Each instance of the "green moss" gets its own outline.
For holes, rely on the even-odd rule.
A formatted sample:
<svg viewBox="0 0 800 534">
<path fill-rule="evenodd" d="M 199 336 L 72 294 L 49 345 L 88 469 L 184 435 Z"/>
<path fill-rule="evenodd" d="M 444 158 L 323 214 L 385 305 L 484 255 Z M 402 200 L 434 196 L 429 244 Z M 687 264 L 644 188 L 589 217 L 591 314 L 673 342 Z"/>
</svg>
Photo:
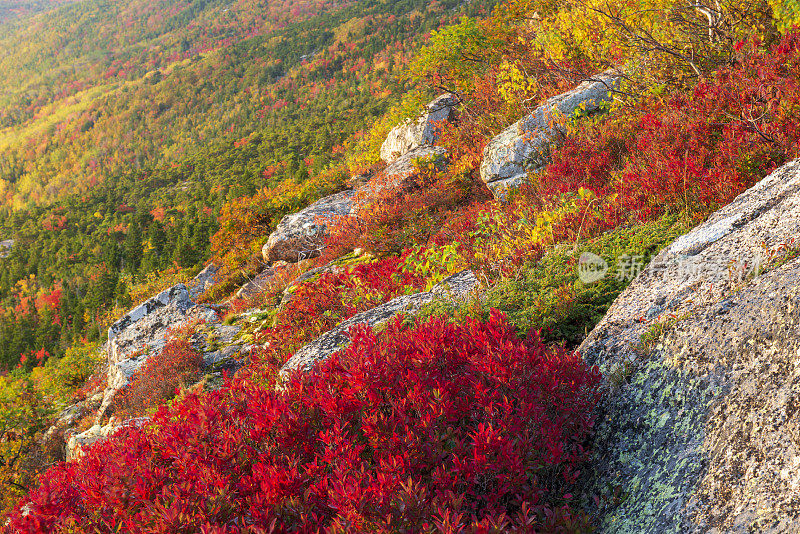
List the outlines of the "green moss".
<svg viewBox="0 0 800 534">
<path fill-rule="evenodd" d="M 595 239 L 582 242 L 575 246 L 561 246 L 548 253 L 538 262 L 526 264 L 512 276 L 490 287 L 480 302 L 471 302 L 456 310 L 444 303 L 435 303 L 424 311 L 425 315 L 439 314 L 488 317 L 489 309 L 495 308 L 506 313 L 521 334 L 531 329 L 541 329 L 546 340 L 556 342 L 565 342 L 572 347 L 579 344 L 604 315 L 614 300 L 631 280 L 618 271 L 619 261 L 625 256 L 636 259 L 643 267 L 663 248 L 686 231 L 686 226 L 677 215 L 669 215 L 653 222 L 615 230 Z M 578 277 L 578 261 L 583 252 L 590 252 L 603 258 L 608 264 L 609 270 L 602 279 L 592 283 L 583 283 Z"/>
</svg>

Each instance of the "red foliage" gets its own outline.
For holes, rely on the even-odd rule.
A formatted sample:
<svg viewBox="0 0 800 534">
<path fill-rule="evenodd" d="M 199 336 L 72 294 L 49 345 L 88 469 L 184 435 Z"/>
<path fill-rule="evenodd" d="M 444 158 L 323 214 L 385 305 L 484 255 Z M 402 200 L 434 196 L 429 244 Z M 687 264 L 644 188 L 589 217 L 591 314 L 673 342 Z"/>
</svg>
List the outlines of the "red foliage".
<svg viewBox="0 0 800 534">
<path fill-rule="evenodd" d="M 569 492 L 588 453 L 582 447 L 591 430 L 597 372 L 586 368 L 577 355 L 558 349 L 545 349 L 537 335 L 522 343 L 497 312 L 487 324 L 471 320 L 460 326 L 438 318 L 410 329 L 397 319 L 379 336 L 363 326 L 354 330 L 354 343 L 314 371 L 292 377 L 280 392 L 241 381 L 204 396 L 191 395 L 169 410 L 162 408 L 147 428 L 127 428 L 109 441 L 90 447 L 82 460 L 58 465 L 42 476 L 42 485 L 26 499 L 28 515 L 14 514 L 9 529 L 16 532 L 49 532 L 66 529 L 72 532 L 212 532 L 295 531 L 299 532 L 548 531 L 577 527 L 580 520 L 569 508 Z"/>
<path fill-rule="evenodd" d="M 276 316 L 276 326 L 262 330 L 258 335 L 258 343 L 268 343 L 270 358 L 277 356 L 280 361 L 303 345 L 355 314 L 388 301 L 402 294 L 409 288 L 418 289 L 424 285 L 424 280 L 402 270 L 405 256 L 392 256 L 378 261 L 361 264 L 338 271 L 325 273 L 319 279 L 303 283 L 295 291 L 291 299 Z"/>
<path fill-rule="evenodd" d="M 25 296 L 20 296 L 19 301 L 14 307 L 14 314 L 18 317 L 22 317 L 26 316 L 31 313 L 31 297 Z"/>
<path fill-rule="evenodd" d="M 61 215 L 49 214 L 42 222 L 42 226 L 45 230 L 50 231 L 59 231 L 65 229 L 67 224 L 67 218 L 65 215 Z"/>
<path fill-rule="evenodd" d="M 62 289 L 59 287 L 55 287 L 50 293 L 46 293 L 36 299 L 35 304 L 37 310 L 41 310 L 45 308 L 52 310 L 57 310 L 60 306 L 60 301 L 62 294 Z"/>
<path fill-rule="evenodd" d="M 618 208 L 643 220 L 670 210 L 683 210 L 699 219 L 726 204 L 772 169 L 797 155 L 800 132 L 796 117 L 800 104 L 800 35 L 792 33 L 769 51 L 759 51 L 752 45 L 749 55 L 733 66 L 719 70 L 713 78 L 701 82 L 689 96 L 678 95 L 662 100 L 652 99 L 633 109 L 619 110 L 617 115 L 602 123 L 582 130 L 554 151 L 552 164 L 538 178 L 539 189 L 545 198 L 584 187 L 601 194 L 618 193 Z"/>
<path fill-rule="evenodd" d="M 164 401 L 172 397 L 178 387 L 188 385 L 198 374 L 201 357 L 188 341 L 180 339 L 171 339 L 158 354 L 149 357 L 145 363 L 134 374 L 129 383 L 117 397 L 114 401 L 122 411 L 129 415 L 143 415 L 150 409 L 155 408 Z"/>
<path fill-rule="evenodd" d="M 107 374 L 104 370 L 103 372 L 97 372 L 93 373 L 75 393 L 74 398 L 81 400 L 88 398 L 91 395 L 104 390 L 106 385 Z M 86 343 L 85 339 L 81 342 Z"/>
<path fill-rule="evenodd" d="M 155 220 L 160 222 L 164 220 L 166 213 L 166 209 L 162 207 L 157 207 L 150 211 L 150 215 L 151 214 Z"/>
<path fill-rule="evenodd" d="M 331 226 L 323 258 L 333 259 L 356 248 L 362 248 L 380 254 L 398 254 L 404 249 L 415 244 L 425 244 L 439 229 L 452 212 L 481 195 L 485 188 L 467 172 L 442 171 L 432 162 L 420 162 L 420 168 L 407 176 L 387 176 L 380 173 L 370 180 L 369 188 L 361 192 L 354 198 L 355 214 L 335 221 Z"/>
</svg>

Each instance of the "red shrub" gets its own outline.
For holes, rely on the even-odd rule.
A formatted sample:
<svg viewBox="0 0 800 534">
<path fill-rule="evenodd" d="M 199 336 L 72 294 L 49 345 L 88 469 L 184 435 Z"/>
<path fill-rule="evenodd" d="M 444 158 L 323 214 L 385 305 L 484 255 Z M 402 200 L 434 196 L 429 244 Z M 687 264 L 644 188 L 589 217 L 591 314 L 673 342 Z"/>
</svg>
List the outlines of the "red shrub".
<svg viewBox="0 0 800 534">
<path fill-rule="evenodd" d="M 425 281 L 401 269 L 406 255 L 390 257 L 344 269 L 339 272 L 329 272 L 322 275 L 318 280 L 305 282 L 296 289 L 289 303 L 282 308 L 275 318 L 276 326 L 265 329 L 258 334 L 258 343 L 268 343 L 270 356 L 288 356 L 291 352 L 359 312 L 369 309 L 403 294 L 410 288 L 419 289 Z"/>
<path fill-rule="evenodd" d="M 116 438 L 89 449 L 81 461 L 57 465 L 43 477 L 42 486 L 30 494 L 29 514 L 12 516 L 11 530 L 22 532 L 69 530 L 73 532 L 245 532 L 268 531 L 328 532 L 519 531 L 552 531 L 560 527 L 576 527 L 577 516 L 569 509 L 569 490 L 587 456 L 582 446 L 591 431 L 597 373 L 584 367 L 577 355 L 543 347 L 537 335 L 523 344 L 496 312 L 488 323 L 449 324 L 439 318 L 410 329 L 397 320 L 380 336 L 363 327 L 354 330 L 354 343 L 313 372 L 291 378 L 281 392 L 239 381 L 206 396 L 188 396 L 169 411 L 162 407 L 149 427 L 124 429 Z"/>
<path fill-rule="evenodd" d="M 201 360 L 200 353 L 192 347 L 189 342 L 181 339 L 171 339 L 159 353 L 148 358 L 146 362 L 134 373 L 129 383 L 117 397 L 116 404 L 122 411 L 129 415 L 142 415 L 172 397 L 179 386 L 187 386 L 197 377 Z"/>
<path fill-rule="evenodd" d="M 436 233 L 453 210 L 468 203 L 485 192 L 485 188 L 468 170 L 458 171 L 463 162 L 453 162 L 454 167 L 444 170 L 432 162 L 420 162 L 420 170 L 405 177 L 378 175 L 370 181 L 370 190 L 359 194 L 354 201 L 358 207 L 357 214 L 339 219 L 331 226 L 330 235 L 326 240 L 325 258 L 332 259 L 359 247 L 382 255 L 398 254 L 403 250 L 416 244 L 426 244 L 432 235 Z"/>
<path fill-rule="evenodd" d="M 634 121 L 630 118 L 633 110 L 619 110 L 614 116 L 596 124 L 585 125 L 564 139 L 563 143 L 554 150 L 552 162 L 538 179 L 539 190 L 545 198 L 557 197 L 561 193 L 578 191 L 582 187 L 589 189 L 599 196 L 610 194 L 612 185 L 610 175 L 613 170 L 619 168 L 624 158 L 628 153 L 628 141 L 636 135 L 632 128 Z"/>
<path fill-rule="evenodd" d="M 769 51 L 760 51 L 753 44 L 748 55 L 735 65 L 717 71 L 713 78 L 702 81 L 690 95 L 677 94 L 663 99 L 651 98 L 633 108 L 618 110 L 606 121 L 580 130 L 554 151 L 552 164 L 537 179 L 539 192 L 546 198 L 585 187 L 601 195 L 616 193 L 621 212 L 644 220 L 671 210 L 685 211 L 696 218 L 702 218 L 725 204 L 777 166 L 797 156 L 800 131 L 796 118 L 800 105 L 800 35 L 793 33 Z"/>
</svg>

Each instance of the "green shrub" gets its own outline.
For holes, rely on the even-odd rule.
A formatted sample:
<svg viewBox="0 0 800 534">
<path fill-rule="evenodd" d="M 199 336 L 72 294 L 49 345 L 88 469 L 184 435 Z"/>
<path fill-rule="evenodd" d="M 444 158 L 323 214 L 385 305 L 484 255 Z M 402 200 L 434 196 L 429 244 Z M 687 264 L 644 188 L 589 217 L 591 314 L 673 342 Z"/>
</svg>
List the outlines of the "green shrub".
<svg viewBox="0 0 800 534">
<path fill-rule="evenodd" d="M 570 346 L 578 345 L 603 316 L 613 301 L 630 282 L 620 271 L 618 261 L 627 257 L 636 259 L 636 264 L 644 266 L 665 246 L 686 231 L 686 226 L 677 215 L 667 215 L 653 222 L 615 230 L 575 246 L 563 245 L 546 254 L 540 261 L 526 263 L 511 276 L 501 280 L 489 288 L 481 300 L 468 303 L 456 310 L 444 304 L 437 304 L 427 309 L 426 314 L 451 314 L 458 318 L 466 316 L 488 317 L 490 309 L 495 308 L 507 314 L 510 322 L 521 332 L 541 329 L 543 338 L 548 341 L 565 342 Z M 601 280 L 591 283 L 580 282 L 577 269 L 579 257 L 585 252 L 596 254 L 608 262 L 609 270 Z"/>
</svg>

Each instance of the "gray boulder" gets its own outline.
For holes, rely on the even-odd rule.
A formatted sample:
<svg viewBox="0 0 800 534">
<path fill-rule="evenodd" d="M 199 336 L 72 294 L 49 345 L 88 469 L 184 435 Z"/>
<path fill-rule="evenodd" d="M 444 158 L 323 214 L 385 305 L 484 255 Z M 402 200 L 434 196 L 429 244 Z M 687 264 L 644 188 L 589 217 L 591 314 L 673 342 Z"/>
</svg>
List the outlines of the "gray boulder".
<svg viewBox="0 0 800 534">
<path fill-rule="evenodd" d="M 121 332 L 144 318 L 158 309 L 174 303 L 177 307 L 186 306 L 190 302 L 190 295 L 188 290 L 184 284 L 178 284 L 165 290 L 132 309 L 124 316 L 109 327 L 108 334 L 108 340 L 111 345 L 110 349 L 113 353 L 114 349 L 113 342 Z"/>
<path fill-rule="evenodd" d="M 268 288 L 270 283 L 276 275 L 275 269 L 268 267 L 261 272 L 238 289 L 235 295 L 239 298 L 250 298 L 262 292 Z"/>
<path fill-rule="evenodd" d="M 271 264 L 280 260 L 294 263 L 304 259 L 320 255 L 323 245 L 324 239 L 327 234 L 327 226 L 335 218 L 349 214 L 351 208 L 354 191 L 348 190 L 322 198 L 297 213 L 284 216 L 262 248 L 262 254 L 266 263 Z"/>
<path fill-rule="evenodd" d="M 10 255 L 12 250 L 15 243 L 15 239 L 7 239 L 0 241 L 0 258 L 5 258 Z"/>
<path fill-rule="evenodd" d="M 589 494 L 619 491 L 626 498 L 609 502 L 599 511 L 601 532 L 625 533 L 698 532 L 796 532 L 800 517 L 800 267 L 792 237 L 800 235 L 800 161 L 795 161 L 780 168 L 659 254 L 619 297 L 579 349 L 589 363 L 601 366 L 609 393 L 600 410 Z"/>
<path fill-rule="evenodd" d="M 446 279 L 436 286 L 431 291 L 402 296 L 369 310 L 360 313 L 341 323 L 333 329 L 297 351 L 282 368 L 280 373 L 284 376 L 296 370 L 307 370 L 349 344 L 349 329 L 359 323 L 374 327 L 385 322 L 400 313 L 414 315 L 424 306 L 436 300 L 447 300 L 455 302 L 467 299 L 477 288 L 477 279 L 472 271 L 465 270 Z"/>
<path fill-rule="evenodd" d="M 409 151 L 386 167 L 381 174 L 376 175 L 372 180 L 358 190 L 353 198 L 350 212 L 351 216 L 357 215 L 363 207 L 377 201 L 385 201 L 410 189 L 420 175 L 420 169 L 419 162 L 427 160 L 432 161 L 435 168 L 440 171 L 446 168 L 447 162 L 446 156 L 447 152 L 443 147 L 423 146 Z"/>
<path fill-rule="evenodd" d="M 204 353 L 202 363 L 203 367 L 209 370 L 216 372 L 227 371 L 232 373 L 241 368 L 243 364 L 237 358 L 244 349 L 243 345 L 236 344 L 226 346 L 216 351 Z"/>
<path fill-rule="evenodd" d="M 152 311 L 142 318 L 119 332 L 109 344 L 108 353 L 108 386 L 116 390 L 125 386 L 130 378 L 146 361 L 149 355 L 160 351 L 164 346 L 168 338 L 168 330 L 177 328 L 192 320 L 210 323 L 218 321 L 216 313 L 208 307 L 195 305 L 190 301 L 177 300 Z"/>
<path fill-rule="evenodd" d="M 140 428 L 151 420 L 149 417 L 143 417 L 128 419 L 118 423 L 112 417 L 106 425 L 102 426 L 97 424 L 85 431 L 69 438 L 66 447 L 66 460 L 71 461 L 76 460 L 83 456 L 87 447 L 95 443 L 102 442 L 112 435 L 123 428 L 130 427 Z"/>
<path fill-rule="evenodd" d="M 459 99 L 453 94 L 443 94 L 438 97 L 428 104 L 424 112 L 415 120 L 408 119 L 391 130 L 380 149 L 380 156 L 383 161 L 390 164 L 408 152 L 422 146 L 435 144 L 438 138 L 437 130 L 444 123 L 451 119 L 454 107 L 458 105 Z"/>
<path fill-rule="evenodd" d="M 526 179 L 528 172 L 542 167 L 545 163 L 549 147 L 564 130 L 563 123 L 582 107 L 587 112 L 597 111 L 602 102 L 611 101 L 611 92 L 618 83 L 619 75 L 609 70 L 585 81 L 570 91 L 553 97 L 547 100 L 530 114 L 507 128 L 491 140 L 485 148 L 483 160 L 480 168 L 481 178 L 492 191 L 496 198 L 504 199 L 506 190 L 518 188 Z"/>
</svg>

